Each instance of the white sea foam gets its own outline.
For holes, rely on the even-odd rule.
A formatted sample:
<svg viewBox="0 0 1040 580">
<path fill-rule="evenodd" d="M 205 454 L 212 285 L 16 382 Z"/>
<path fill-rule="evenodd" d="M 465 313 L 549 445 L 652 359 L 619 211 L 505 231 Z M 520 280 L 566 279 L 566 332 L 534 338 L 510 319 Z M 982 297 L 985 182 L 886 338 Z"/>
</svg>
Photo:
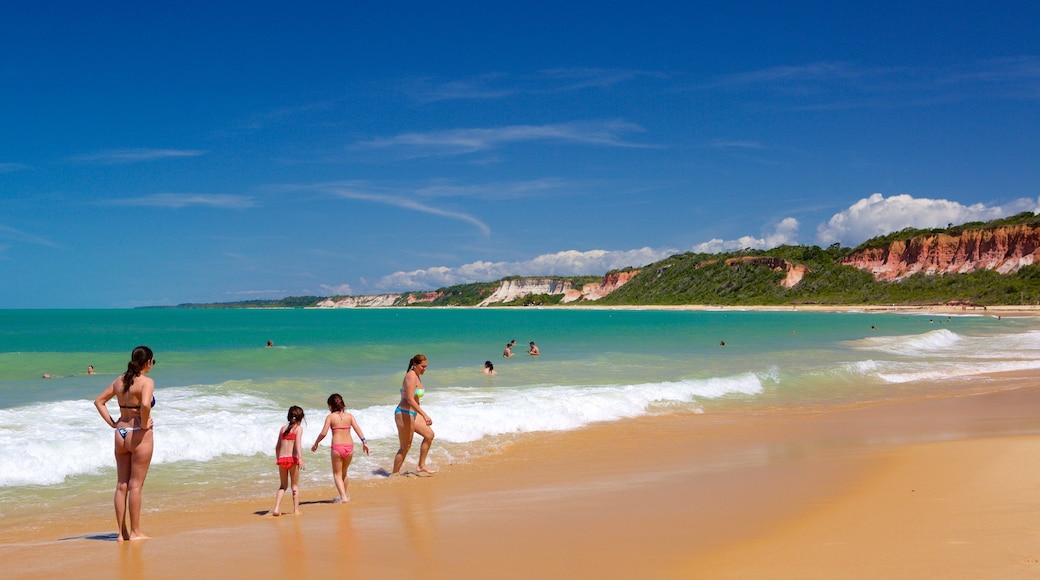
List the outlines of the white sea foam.
<svg viewBox="0 0 1040 580">
<path fill-rule="evenodd" d="M 941 351 L 949 351 L 961 342 L 962 337 L 947 329 L 940 329 L 916 335 L 868 337 L 857 342 L 862 348 L 884 352 L 892 354 L 910 356 L 922 356 L 932 355 Z"/>
<path fill-rule="evenodd" d="M 954 379 L 985 374 L 1025 370 L 1040 369 L 1040 360 L 1023 360 L 1019 361 L 1000 361 L 971 363 L 967 364 L 954 362 L 943 365 L 927 367 L 895 369 L 879 372 L 875 375 L 883 381 L 890 383 L 904 383 L 918 381 L 928 381 Z"/>
<path fill-rule="evenodd" d="M 609 421 L 646 414 L 659 405 L 684 404 L 731 395 L 755 395 L 763 392 L 762 380 L 777 380 L 775 370 L 760 377 L 752 373 L 724 377 L 631 385 L 573 386 L 541 386 L 507 389 L 439 389 L 424 398 L 424 409 L 433 417 L 439 441 L 466 443 L 501 434 L 575 429 L 599 421 Z M 193 386 L 157 390 L 158 402 L 154 413 L 156 445 L 152 465 L 183 461 L 206 462 L 222 456 L 271 455 L 279 426 L 285 422 L 285 406 L 263 397 L 212 386 Z M 37 404 L 0 411 L 0 487 L 58 484 L 73 476 L 112 469 L 112 430 L 106 429 L 89 400 Z M 371 442 L 397 437 L 392 404 L 351 410 Z M 304 440 L 313 441 L 328 409 L 304 409 L 308 417 Z M 63 417 L 60 424 L 55 424 L 54 417 Z"/>
<path fill-rule="evenodd" d="M 905 383 L 915 381 L 942 380 L 993 373 L 1040 368 L 1040 331 L 980 336 L 963 336 L 946 329 L 939 329 L 916 335 L 870 337 L 853 343 L 854 348 L 896 355 L 891 361 L 870 359 L 848 363 L 845 370 L 853 374 L 872 377 L 887 383 Z"/>
</svg>

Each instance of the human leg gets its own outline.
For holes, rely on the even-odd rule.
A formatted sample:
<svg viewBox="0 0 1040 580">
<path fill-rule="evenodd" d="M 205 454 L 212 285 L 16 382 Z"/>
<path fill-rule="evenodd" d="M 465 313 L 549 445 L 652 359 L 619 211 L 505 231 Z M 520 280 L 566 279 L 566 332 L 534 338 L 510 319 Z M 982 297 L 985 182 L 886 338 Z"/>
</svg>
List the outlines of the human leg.
<svg viewBox="0 0 1040 580">
<path fill-rule="evenodd" d="M 399 436 L 400 445 L 394 460 L 392 474 L 398 474 L 402 467 L 413 440 L 414 432 L 413 424 L 415 420 L 408 412 L 395 412 L 395 421 Z"/>
<path fill-rule="evenodd" d="M 298 481 L 299 469 L 299 465 L 294 465 L 289 471 L 289 475 L 291 482 L 293 505 L 294 509 L 293 514 L 300 514 L 299 503 L 299 486 Z"/>
<path fill-rule="evenodd" d="M 149 469 L 154 447 L 151 431 L 144 431 L 142 439 L 131 454 L 131 461 L 130 478 L 128 484 L 128 496 L 127 500 L 130 523 L 130 540 L 147 539 L 140 529 L 140 516 L 142 504 L 142 496 L 143 486 Z"/>
<path fill-rule="evenodd" d="M 426 467 L 426 460 L 434 438 L 434 433 L 431 427 L 422 421 L 415 421 L 414 431 L 420 435 L 423 439 L 420 445 L 420 450 L 417 471 L 431 474 L 436 472 Z"/>
<path fill-rule="evenodd" d="M 131 469 L 131 454 L 122 447 L 121 441 L 116 442 L 115 456 L 117 467 L 117 483 L 114 494 L 113 501 L 117 523 L 117 541 L 121 542 L 130 539 L 130 534 L 126 524 L 127 492 L 129 485 Z"/>
<path fill-rule="evenodd" d="M 289 471 L 283 467 L 279 466 L 280 487 L 276 493 L 276 497 L 274 507 L 270 513 L 274 516 L 280 516 L 280 503 L 289 484 Z"/>
<path fill-rule="evenodd" d="M 346 483 L 344 478 L 346 470 L 344 466 L 344 462 L 349 460 L 350 454 L 346 460 L 335 450 L 331 450 L 331 466 L 333 479 L 339 496 L 339 501 L 343 502 L 347 501 L 346 494 Z"/>
</svg>

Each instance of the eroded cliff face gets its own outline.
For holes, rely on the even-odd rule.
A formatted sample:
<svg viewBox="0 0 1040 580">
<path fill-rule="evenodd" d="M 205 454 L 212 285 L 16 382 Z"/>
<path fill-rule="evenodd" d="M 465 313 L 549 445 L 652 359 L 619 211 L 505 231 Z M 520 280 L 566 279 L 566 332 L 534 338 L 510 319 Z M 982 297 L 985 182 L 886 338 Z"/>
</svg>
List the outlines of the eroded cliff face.
<svg viewBox="0 0 1040 580">
<path fill-rule="evenodd" d="M 569 296 L 564 298 L 562 302 L 571 302 L 580 298 L 591 301 L 599 300 L 624 285 L 642 271 L 640 270 L 631 270 L 629 271 L 615 272 L 605 275 L 601 282 L 585 284 L 582 288 L 579 295 L 573 299 L 569 299 Z"/>
<path fill-rule="evenodd" d="M 490 304 L 507 302 L 530 295 L 539 294 L 553 295 L 562 294 L 566 295 L 574 290 L 571 282 L 555 278 L 526 278 L 518 279 L 503 280 L 498 288 L 477 306 L 486 306 Z"/>
<path fill-rule="evenodd" d="M 765 256 L 757 257 L 743 257 L 727 259 L 725 264 L 731 267 L 741 263 L 749 263 L 759 265 L 763 265 L 775 271 L 786 271 L 785 279 L 779 284 L 786 288 L 790 288 L 799 283 L 810 270 L 806 266 L 794 264 L 785 259 Z"/>
<path fill-rule="evenodd" d="M 385 307 L 394 306 L 401 297 L 401 294 L 382 294 L 384 295 L 361 296 L 350 296 L 335 300 L 329 298 L 318 303 L 315 307 L 322 308 L 341 308 L 364 307 Z"/>
<path fill-rule="evenodd" d="M 637 270 L 607 274 L 600 282 L 586 284 L 580 289 L 576 289 L 570 281 L 550 277 L 503 280 L 495 291 L 477 305 L 482 306 L 512 301 L 526 296 L 542 294 L 551 295 L 565 295 L 561 302 L 568 303 L 580 300 L 598 300 L 624 285 L 640 272 Z M 352 296 L 334 300 L 330 298 L 319 302 L 316 306 L 321 308 L 386 307 L 424 303 L 431 303 L 444 295 L 440 292 L 432 292 L 401 294 L 387 294 L 371 296 Z"/>
<path fill-rule="evenodd" d="M 986 230 L 963 231 L 959 237 L 942 234 L 916 237 L 909 240 L 896 241 L 882 247 L 868 248 L 856 252 L 843 259 L 842 264 L 870 271 L 876 280 L 897 281 L 918 273 L 930 275 L 943 274 L 966 273 L 981 269 L 994 270 L 1002 274 L 1012 273 L 1027 265 L 1035 264 L 1040 247 L 1040 228 L 1029 225 L 1019 225 Z"/>
</svg>

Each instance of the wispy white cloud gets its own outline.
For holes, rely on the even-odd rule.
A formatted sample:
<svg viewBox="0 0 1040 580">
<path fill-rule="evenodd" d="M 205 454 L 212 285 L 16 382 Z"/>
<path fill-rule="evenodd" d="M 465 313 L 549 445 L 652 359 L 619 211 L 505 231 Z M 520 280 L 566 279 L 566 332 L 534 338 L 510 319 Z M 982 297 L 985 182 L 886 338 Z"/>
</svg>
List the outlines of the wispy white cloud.
<svg viewBox="0 0 1040 580">
<path fill-rule="evenodd" d="M 816 239 L 819 244 L 825 246 L 837 242 L 852 247 L 873 237 L 890 233 L 909 227 L 920 228 L 935 228 L 975 221 L 986 221 L 1000 218 L 1026 211 L 1040 212 L 1040 200 L 1024 198 L 1015 200 L 1003 205 L 990 206 L 980 203 L 966 206 L 958 202 L 942 199 L 915 198 L 905 194 L 885 197 L 880 192 L 862 199 L 818 226 Z"/>
<path fill-rule="evenodd" d="M 0 173 L 5 173 L 17 171 L 24 170 L 29 168 L 29 166 L 24 164 L 18 163 L 0 163 Z"/>
<path fill-rule="evenodd" d="M 492 128 L 478 128 L 456 129 L 421 133 L 413 132 L 358 143 L 359 147 L 375 149 L 393 149 L 402 150 L 413 156 L 457 155 L 489 150 L 516 143 L 541 141 L 560 142 L 616 147 L 649 147 L 645 145 L 625 140 L 622 135 L 645 130 L 638 125 L 620 120 L 609 120 L 541 125 L 520 125 Z"/>
<path fill-rule="evenodd" d="M 643 78 L 663 79 L 669 76 L 665 73 L 649 71 L 599 68 L 563 67 L 538 71 L 530 74 L 490 73 L 467 78 L 444 81 L 421 79 L 405 82 L 407 89 L 418 101 L 427 102 L 446 100 L 479 100 L 498 99 L 520 94 L 549 94 L 575 91 L 592 88 L 605 88 Z"/>
<path fill-rule="evenodd" d="M 728 141 L 722 140 L 716 140 L 709 143 L 709 147 L 714 149 L 731 150 L 762 150 L 766 148 L 761 143 L 752 141 L 742 141 L 732 140 Z"/>
<path fill-rule="evenodd" d="M 224 294 L 234 296 L 240 296 L 255 297 L 264 296 L 281 297 L 286 296 L 288 292 L 281 290 L 243 290 L 239 291 L 229 291 Z"/>
<path fill-rule="evenodd" d="M 385 291 L 426 290 L 458 284 L 497 280 L 507 276 L 558 276 L 601 275 L 612 269 L 641 266 L 657 261 L 675 253 L 675 249 L 659 249 L 643 248 L 638 250 L 618 251 L 597 250 L 585 251 L 571 250 L 537 256 L 531 260 L 516 262 L 493 262 L 477 261 L 454 268 L 444 267 L 435 267 L 407 272 L 397 272 L 383 277 L 374 286 Z"/>
<path fill-rule="evenodd" d="M 10 240 L 14 242 L 46 246 L 58 249 L 59 245 L 45 238 L 3 225 L 0 225 L 0 239 Z"/>
<path fill-rule="evenodd" d="M 207 151 L 197 150 L 159 149 L 149 149 L 139 148 L 137 149 L 120 149 L 104 151 L 72 157 L 72 161 L 83 163 L 94 163 L 106 165 L 128 164 L 153 161 L 172 158 L 187 158 L 205 155 Z"/>
<path fill-rule="evenodd" d="M 588 187 L 587 183 L 571 180 L 555 178 L 543 178 L 545 179 L 526 180 L 507 182 L 496 182 L 466 185 L 458 185 L 450 183 L 437 183 L 421 186 L 414 189 L 415 194 L 425 197 L 443 198 L 448 197 L 461 197 L 490 200 L 525 199 L 541 195 L 549 195 L 566 190 L 571 191 Z"/>
<path fill-rule="evenodd" d="M 830 110 L 864 108 L 899 108 L 984 99 L 1040 99 L 1040 59 L 1032 55 L 999 59 L 981 60 L 948 67 L 862 67 L 846 62 L 820 62 L 801 65 L 780 66 L 717 77 L 706 81 L 699 86 L 699 90 L 719 90 L 744 94 L 759 106 L 793 108 L 805 110 Z"/>
<path fill-rule="evenodd" d="M 411 210 L 465 222 L 476 226 L 486 236 L 490 236 L 490 228 L 480 220 L 466 213 L 451 211 L 427 205 L 416 200 L 398 196 L 361 190 L 346 184 L 342 185 L 326 184 L 318 188 L 340 198 L 372 202 Z"/>
<path fill-rule="evenodd" d="M 158 193 L 137 197 L 106 200 L 100 203 L 107 205 L 149 207 L 158 207 L 178 209 L 193 206 L 199 206 L 228 209 L 244 209 L 253 207 L 257 205 L 254 199 L 248 196 L 228 194 L 171 193 Z"/>
<path fill-rule="evenodd" d="M 820 62 L 801 65 L 779 66 L 721 76 L 706 82 L 706 88 L 739 88 L 759 85 L 775 87 L 779 85 L 798 83 L 844 81 L 860 78 L 868 74 L 868 70 L 860 70 L 847 63 L 839 62 Z M 869 73 L 878 74 L 878 69 L 870 69 Z"/>
<path fill-rule="evenodd" d="M 713 239 L 696 245 L 690 250 L 699 253 L 716 253 L 748 249 L 770 249 L 782 245 L 791 245 L 798 244 L 797 236 L 800 224 L 797 219 L 789 217 L 778 222 L 773 230 L 760 238 L 752 236 L 744 236 L 731 240 Z"/>
<path fill-rule="evenodd" d="M 1040 58 L 1033 56 L 1016 57 L 985 60 L 951 71 L 945 76 L 944 81 L 950 83 L 972 82 L 991 83 L 998 83 L 1015 82 L 1023 80 L 1034 81 L 1040 81 Z"/>
</svg>

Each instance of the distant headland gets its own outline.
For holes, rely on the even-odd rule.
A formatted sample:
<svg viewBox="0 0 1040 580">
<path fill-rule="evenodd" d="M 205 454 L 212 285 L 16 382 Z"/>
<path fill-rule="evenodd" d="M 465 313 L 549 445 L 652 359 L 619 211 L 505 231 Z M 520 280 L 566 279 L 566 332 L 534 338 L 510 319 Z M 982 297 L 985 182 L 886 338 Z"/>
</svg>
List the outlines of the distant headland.
<svg viewBox="0 0 1040 580">
<path fill-rule="evenodd" d="M 600 276 L 558 277 L 507 277 L 497 281 L 463 284 L 433 290 L 356 296 L 302 296 L 271 300 L 179 305 L 175 308 L 332 308 L 453 306 L 484 307 L 583 305 L 612 306 L 792 306 L 851 307 L 872 305 L 935 306 L 975 310 L 989 306 L 1040 305 L 1040 216 L 1027 212 L 1003 219 L 928 230 L 910 228 L 868 240 L 857 247 L 782 246 L 768 250 L 744 250 L 719 254 L 681 253 L 644 267 L 615 270 Z"/>
</svg>

